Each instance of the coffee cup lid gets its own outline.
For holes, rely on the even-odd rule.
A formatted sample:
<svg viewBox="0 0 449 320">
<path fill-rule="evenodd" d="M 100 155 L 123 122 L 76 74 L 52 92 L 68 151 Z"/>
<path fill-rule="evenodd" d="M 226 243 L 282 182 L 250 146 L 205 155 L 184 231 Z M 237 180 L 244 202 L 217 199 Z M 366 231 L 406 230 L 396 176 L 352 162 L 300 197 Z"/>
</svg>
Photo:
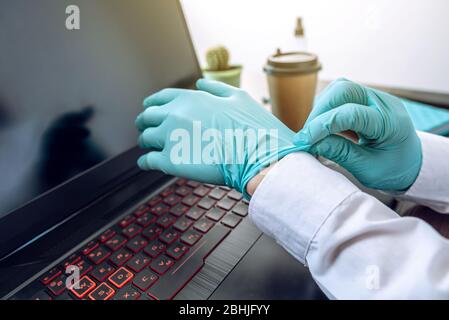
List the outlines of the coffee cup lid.
<svg viewBox="0 0 449 320">
<path fill-rule="evenodd" d="M 309 73 L 316 72 L 321 70 L 321 65 L 318 59 L 318 56 L 312 53 L 304 52 L 289 52 L 283 53 L 278 49 L 277 53 L 273 55 L 268 58 L 266 66 L 264 67 L 264 71 L 269 74 L 292 74 Z"/>
</svg>

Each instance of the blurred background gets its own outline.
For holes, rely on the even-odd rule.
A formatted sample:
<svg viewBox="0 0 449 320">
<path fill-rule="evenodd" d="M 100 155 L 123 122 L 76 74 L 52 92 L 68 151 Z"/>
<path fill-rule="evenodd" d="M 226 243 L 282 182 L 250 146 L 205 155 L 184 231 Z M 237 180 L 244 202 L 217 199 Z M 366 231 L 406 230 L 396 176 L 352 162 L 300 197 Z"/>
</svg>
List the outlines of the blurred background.
<svg viewBox="0 0 449 320">
<path fill-rule="evenodd" d="M 220 44 L 227 46 L 231 53 L 231 62 L 243 65 L 242 87 L 253 93 L 267 92 L 262 68 L 268 56 L 274 53 L 278 47 L 284 50 L 300 50 L 304 43 L 298 41 L 294 33 L 297 17 L 303 17 L 307 50 L 318 54 L 323 66 L 320 76 L 320 80 L 330 80 L 340 77 L 346 77 L 354 81 L 377 85 L 445 93 L 449 93 L 449 1 L 445 0 L 338 0 L 183 0 L 182 3 L 197 52 L 203 66 L 205 62 L 204 54 L 209 47 Z"/>
</svg>

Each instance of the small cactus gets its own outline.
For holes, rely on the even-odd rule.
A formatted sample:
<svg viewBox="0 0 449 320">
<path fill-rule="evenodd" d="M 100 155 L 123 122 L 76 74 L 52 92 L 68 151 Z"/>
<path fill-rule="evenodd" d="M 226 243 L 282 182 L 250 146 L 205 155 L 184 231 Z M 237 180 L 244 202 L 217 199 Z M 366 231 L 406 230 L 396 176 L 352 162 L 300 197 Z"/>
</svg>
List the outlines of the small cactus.
<svg viewBox="0 0 449 320">
<path fill-rule="evenodd" d="M 221 46 L 217 46 L 209 49 L 206 54 L 206 58 L 208 66 L 209 71 L 222 71 L 230 69 L 229 64 L 229 60 L 230 56 L 229 52 L 226 47 Z"/>
</svg>

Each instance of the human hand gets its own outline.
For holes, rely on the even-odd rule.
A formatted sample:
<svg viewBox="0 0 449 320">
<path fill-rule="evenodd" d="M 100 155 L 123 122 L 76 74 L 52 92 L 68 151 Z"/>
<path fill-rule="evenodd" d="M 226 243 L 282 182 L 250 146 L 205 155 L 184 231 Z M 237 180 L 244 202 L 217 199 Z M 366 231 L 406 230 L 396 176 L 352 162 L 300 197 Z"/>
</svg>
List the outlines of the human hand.
<svg viewBox="0 0 449 320">
<path fill-rule="evenodd" d="M 293 145 L 294 132 L 289 129 L 279 120 L 261 106 L 242 90 L 214 81 L 200 80 L 196 83 L 199 91 L 176 89 L 165 89 L 145 99 L 144 103 L 145 111 L 136 118 L 136 126 L 142 132 L 139 138 L 139 145 L 143 148 L 150 148 L 150 152 L 140 158 L 137 164 L 144 170 L 158 170 L 173 175 L 215 184 L 224 184 L 236 189 L 249 197 L 245 187 L 249 180 L 266 167 L 288 154 L 301 149 Z"/>
<path fill-rule="evenodd" d="M 344 79 L 335 80 L 318 98 L 313 110 L 303 129 L 294 138 L 295 145 L 304 147 L 306 151 L 326 158 L 342 166 L 358 179 L 361 183 L 370 188 L 394 191 L 402 191 L 407 189 L 414 183 L 421 169 L 422 159 L 421 143 L 417 135 L 412 122 L 400 99 L 384 92 L 368 88 Z M 358 133 L 359 139 L 357 144 L 337 134 L 348 130 Z"/>
</svg>

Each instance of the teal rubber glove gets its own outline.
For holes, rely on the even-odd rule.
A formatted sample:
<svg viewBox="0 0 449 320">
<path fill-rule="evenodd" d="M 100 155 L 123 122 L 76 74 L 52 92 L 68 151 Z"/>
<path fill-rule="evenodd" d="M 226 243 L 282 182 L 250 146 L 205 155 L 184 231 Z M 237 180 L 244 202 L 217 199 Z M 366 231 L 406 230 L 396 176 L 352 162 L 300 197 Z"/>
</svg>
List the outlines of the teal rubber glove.
<svg viewBox="0 0 449 320">
<path fill-rule="evenodd" d="M 227 185 L 241 192 L 248 198 L 245 185 L 262 169 L 286 155 L 300 149 L 293 145 L 294 132 L 289 129 L 280 121 L 251 98 L 246 92 L 219 82 L 200 79 L 197 83 L 198 91 L 179 89 L 165 89 L 145 99 L 144 104 L 145 111 L 136 118 L 136 127 L 142 132 L 139 138 L 139 147 L 152 149 L 138 160 L 139 167 L 144 170 L 159 170 L 172 175 L 215 184 Z"/>
<path fill-rule="evenodd" d="M 368 88 L 344 79 L 339 79 L 331 84 L 317 99 L 313 110 L 303 129 L 294 137 L 294 143 L 305 148 L 310 153 L 324 157 L 340 165 L 346 169 L 366 187 L 389 191 L 403 191 L 408 189 L 415 181 L 420 171 L 422 162 L 422 154 L 421 143 L 411 120 L 400 99 L 384 92 Z M 359 139 L 358 144 L 337 134 L 348 130 L 358 133 Z"/>
</svg>

